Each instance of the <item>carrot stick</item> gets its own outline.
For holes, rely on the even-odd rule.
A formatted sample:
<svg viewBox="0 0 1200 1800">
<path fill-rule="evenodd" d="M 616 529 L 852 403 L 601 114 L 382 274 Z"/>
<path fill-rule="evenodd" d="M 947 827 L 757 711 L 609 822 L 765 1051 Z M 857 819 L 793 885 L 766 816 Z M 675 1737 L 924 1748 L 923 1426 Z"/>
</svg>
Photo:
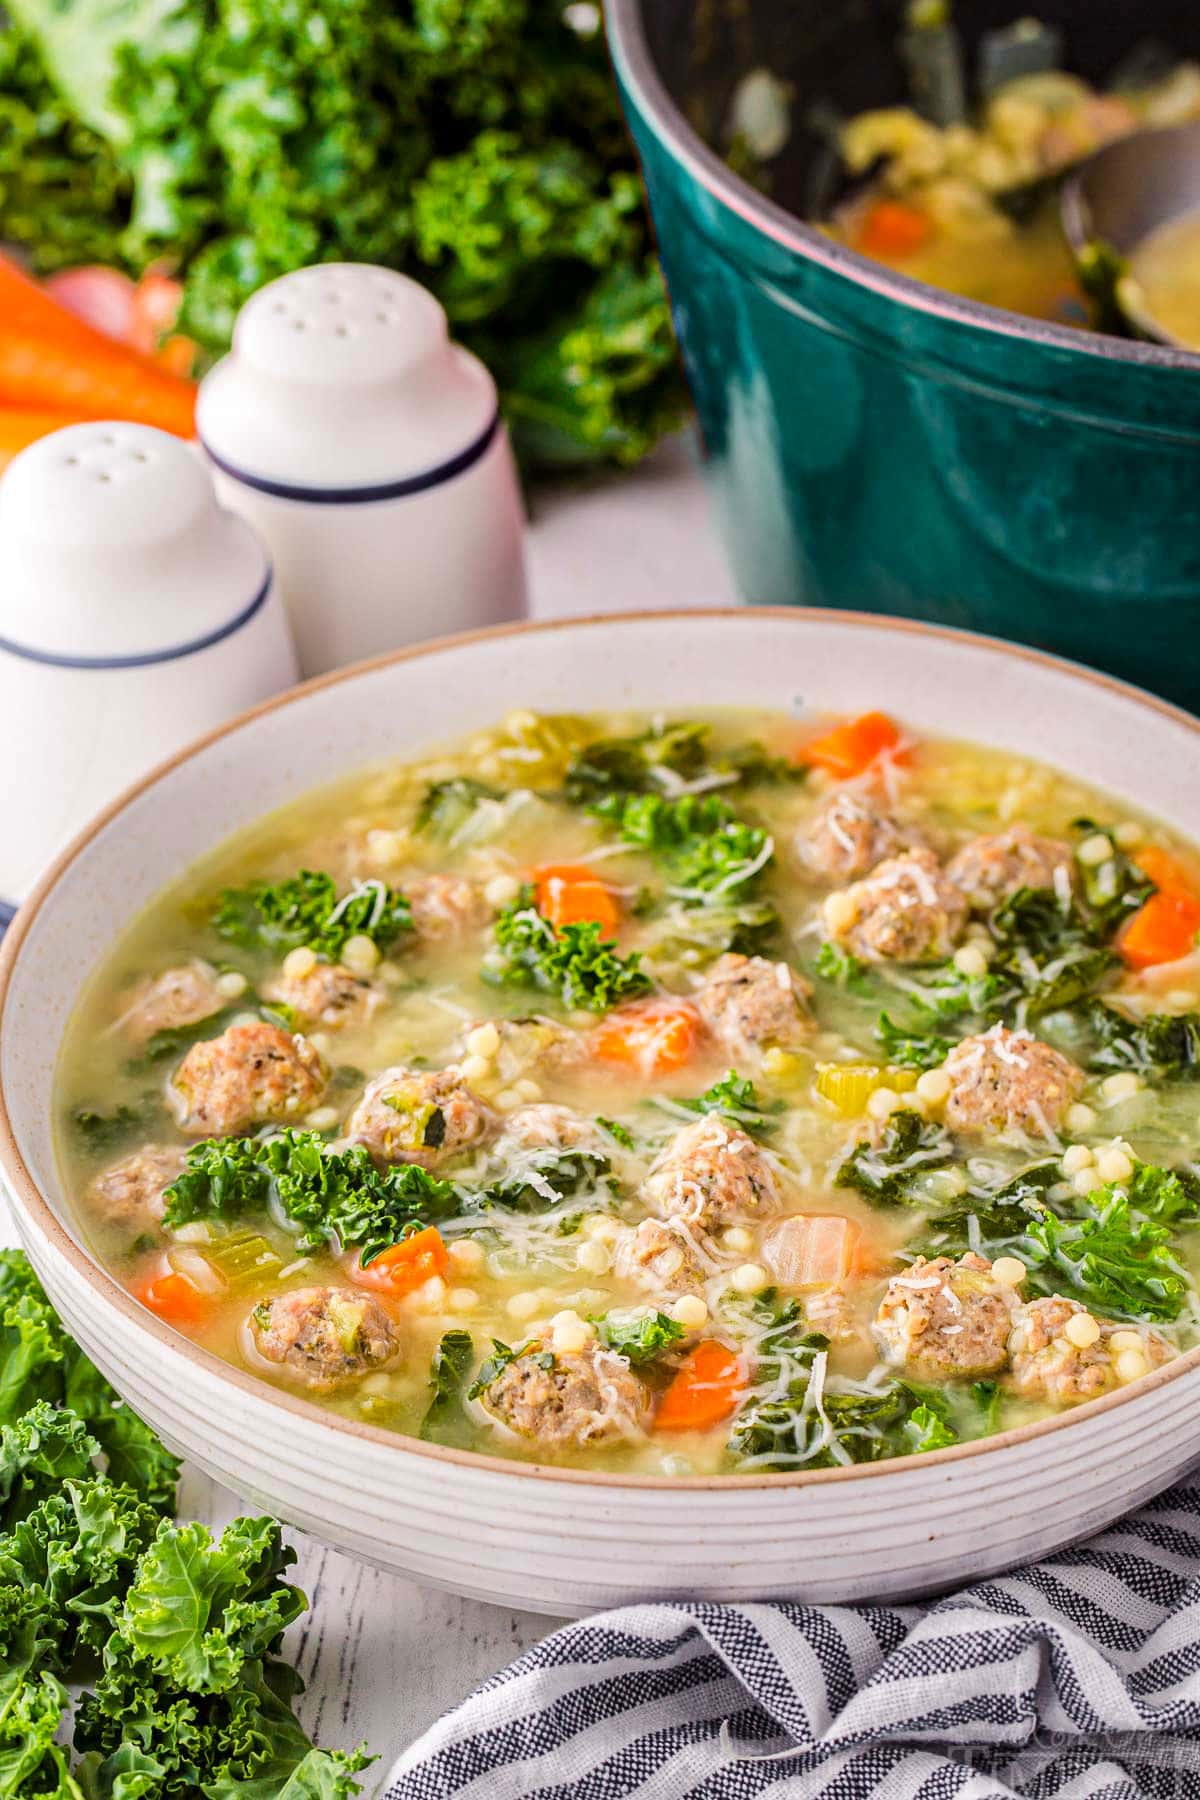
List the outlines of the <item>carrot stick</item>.
<svg viewBox="0 0 1200 1800">
<path fill-rule="evenodd" d="M 181 1329 L 195 1328 L 205 1323 L 211 1311 L 211 1306 L 206 1296 L 185 1276 L 176 1272 L 169 1272 L 143 1281 L 132 1288 L 131 1292 L 144 1306 L 166 1322 Z"/>
<path fill-rule="evenodd" d="M 448 1266 L 448 1252 L 440 1233 L 435 1227 L 426 1227 L 380 1253 L 365 1266 L 351 1265 L 351 1278 L 359 1285 L 378 1290 L 395 1297 L 410 1293 L 434 1276 L 444 1275 Z"/>
<path fill-rule="evenodd" d="M 655 1416 L 655 1428 L 663 1430 L 684 1430 L 703 1429 L 721 1422 L 735 1410 L 745 1385 L 745 1375 L 742 1359 L 736 1351 L 714 1339 L 702 1339 L 685 1357 L 672 1381 L 663 1394 Z"/>
<path fill-rule="evenodd" d="M 874 711 L 840 724 L 804 745 L 799 752 L 800 761 L 808 766 L 820 768 L 837 780 L 849 780 L 861 774 L 884 753 L 896 751 L 901 742 L 901 732 L 894 722 L 882 712 Z"/>
<path fill-rule="evenodd" d="M 883 199 L 873 206 L 863 222 L 856 247 L 866 255 L 889 259 L 898 259 L 911 255 L 930 238 L 932 227 L 928 216 L 915 208 L 895 200 Z"/>
<path fill-rule="evenodd" d="M 195 386 L 102 334 L 61 307 L 8 259 L 0 255 L 0 404 L 27 409 L 59 409 L 78 418 L 125 419 L 158 427 L 187 438 L 194 434 Z"/>
<path fill-rule="evenodd" d="M 558 929 L 570 923 L 598 922 L 606 934 L 611 935 L 619 926 L 619 909 L 611 890 L 590 868 L 580 865 L 550 865 L 534 870 L 537 909 Z"/>
<path fill-rule="evenodd" d="M 1200 899 L 1187 868 L 1168 852 L 1156 846 L 1147 846 L 1136 855 L 1137 864 L 1157 888 L 1117 936 L 1117 947 L 1125 963 L 1135 971 L 1179 960 L 1194 951 L 1200 938 Z"/>
<path fill-rule="evenodd" d="M 691 1005 L 681 1000 L 652 1000 L 643 1004 L 622 1008 L 610 1014 L 592 1033 L 589 1041 L 592 1053 L 604 1063 L 629 1066 L 645 1077 L 665 1075 L 683 1068 L 694 1054 L 700 1034 L 699 1017 Z"/>
</svg>

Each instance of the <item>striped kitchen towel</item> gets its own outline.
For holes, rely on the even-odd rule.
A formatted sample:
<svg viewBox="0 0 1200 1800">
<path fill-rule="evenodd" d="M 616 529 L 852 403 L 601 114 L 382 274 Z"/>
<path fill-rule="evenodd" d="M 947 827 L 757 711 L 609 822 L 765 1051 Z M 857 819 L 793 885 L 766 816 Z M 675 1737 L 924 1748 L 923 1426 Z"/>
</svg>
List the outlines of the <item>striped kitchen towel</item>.
<svg viewBox="0 0 1200 1800">
<path fill-rule="evenodd" d="M 1101 1535 L 1033 1566 L 919 1606 L 811 1607 L 794 1604 L 649 1603 L 602 1614 L 558 1630 L 443 1718 L 399 1760 L 384 1788 L 384 1800 L 747 1800 L 760 1795 L 790 1800 L 1008 1800 L 1200 1800 L 1200 1479 L 1179 1485 Z"/>
</svg>

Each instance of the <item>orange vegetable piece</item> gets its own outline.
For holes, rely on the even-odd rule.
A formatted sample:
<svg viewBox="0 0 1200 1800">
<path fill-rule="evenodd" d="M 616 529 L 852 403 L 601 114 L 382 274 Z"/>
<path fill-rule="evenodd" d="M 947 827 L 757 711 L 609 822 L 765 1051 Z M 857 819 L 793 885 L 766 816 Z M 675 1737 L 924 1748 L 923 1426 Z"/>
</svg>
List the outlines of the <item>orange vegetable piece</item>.
<svg viewBox="0 0 1200 1800">
<path fill-rule="evenodd" d="M 538 910 L 558 929 L 572 923 L 597 922 L 607 936 L 615 932 L 619 922 L 619 908 L 611 890 L 590 868 L 582 865 L 552 865 L 537 869 L 533 875 Z"/>
<path fill-rule="evenodd" d="M 144 1306 L 166 1322 L 181 1329 L 197 1328 L 206 1322 L 211 1312 L 211 1298 L 194 1285 L 186 1276 L 176 1272 L 168 1272 L 144 1280 L 134 1285 L 130 1291 Z"/>
<path fill-rule="evenodd" d="M 413 1291 L 434 1276 L 444 1276 L 448 1266 L 448 1251 L 437 1227 L 425 1227 L 385 1250 L 363 1267 L 355 1263 L 350 1269 L 351 1277 L 357 1284 L 377 1290 L 393 1297 L 400 1297 Z"/>
<path fill-rule="evenodd" d="M 734 1411 L 747 1383 L 743 1360 L 736 1351 L 714 1339 L 703 1339 L 688 1352 L 661 1398 L 655 1418 L 655 1428 L 663 1430 L 687 1430 L 704 1429 L 722 1421 Z"/>
<path fill-rule="evenodd" d="M 689 1002 L 673 999 L 661 999 L 632 1005 L 613 1012 L 591 1033 L 590 1044 L 592 1052 L 599 1060 L 612 1064 L 630 1066 L 645 1077 L 666 1075 L 685 1067 L 695 1052 L 701 1032 L 699 1016 Z"/>
<path fill-rule="evenodd" d="M 864 1256 L 860 1230 L 853 1220 L 839 1215 L 795 1214 L 781 1220 L 770 1228 L 763 1241 L 763 1254 L 768 1266 L 781 1284 L 789 1288 L 803 1289 L 833 1285 L 863 1271 L 859 1268 Z"/>
<path fill-rule="evenodd" d="M 189 439 L 194 433 L 195 385 L 173 374 L 69 312 L 7 258 L 0 256 L 0 404 L 26 409 L 58 409 L 76 418 L 123 419 L 155 426 Z"/>
<path fill-rule="evenodd" d="M 1156 846 L 1148 846 L 1138 853 L 1135 863 L 1154 882 L 1157 889 L 1119 933 L 1116 946 L 1127 965 L 1136 970 L 1176 961 L 1195 950 L 1200 929 L 1200 898 L 1188 869 L 1168 852 Z"/>
<path fill-rule="evenodd" d="M 1200 927 L 1200 898 L 1192 894 L 1161 889 L 1148 899 L 1118 935 L 1117 947 L 1126 965 L 1136 970 L 1176 961 L 1188 955 L 1196 948 Z"/>
<path fill-rule="evenodd" d="M 873 206 L 863 222 L 856 247 L 864 254 L 887 260 L 909 256 L 922 247 L 932 235 L 932 224 L 927 215 L 915 208 L 893 199 L 882 199 Z"/>
<path fill-rule="evenodd" d="M 802 746 L 799 755 L 803 763 L 823 770 L 839 781 L 859 776 L 884 753 L 896 750 L 902 741 L 900 729 L 886 714 L 875 711 L 836 726 L 826 733 Z"/>
</svg>

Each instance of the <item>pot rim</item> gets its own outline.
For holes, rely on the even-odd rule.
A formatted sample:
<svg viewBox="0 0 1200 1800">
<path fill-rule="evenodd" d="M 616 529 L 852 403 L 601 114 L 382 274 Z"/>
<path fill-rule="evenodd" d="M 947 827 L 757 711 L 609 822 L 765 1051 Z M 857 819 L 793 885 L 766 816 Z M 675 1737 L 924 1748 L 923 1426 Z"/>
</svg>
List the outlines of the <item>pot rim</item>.
<svg viewBox="0 0 1200 1800">
<path fill-rule="evenodd" d="M 1099 332 L 1086 332 L 955 295 L 890 269 L 823 235 L 737 176 L 696 133 L 661 80 L 651 55 L 643 24 L 643 0 L 605 0 L 604 13 L 610 53 L 620 82 L 637 104 L 640 115 L 666 151 L 721 205 L 775 243 L 843 278 L 910 309 L 990 333 L 1069 352 L 1152 368 L 1200 371 L 1200 353 Z"/>
<path fill-rule="evenodd" d="M 911 1453 L 874 1463 L 804 1471 L 671 1477 L 545 1465 L 434 1444 L 341 1416 L 236 1367 L 172 1329 L 139 1304 L 62 1224 L 36 1183 L 18 1145 L 0 1071 L 0 1167 L 14 1204 L 27 1222 L 91 1292 L 92 1299 L 156 1341 L 162 1354 L 175 1358 L 259 1404 L 274 1406 L 298 1421 L 369 1443 L 400 1461 L 411 1456 L 519 1482 L 534 1479 L 623 1490 L 697 1493 L 804 1487 L 870 1480 L 927 1467 L 950 1474 L 947 1465 L 1002 1452 L 1095 1418 L 1200 1368 L 1200 1344 L 1127 1386 L 1063 1412 L 986 1437 L 931 1452 Z M 1193 734 L 1200 754 L 1200 720 L 1167 701 L 1109 675 L 1038 650 L 964 630 L 858 611 L 780 606 L 643 609 L 635 612 L 518 622 L 429 640 L 314 678 L 261 703 L 199 737 L 126 788 L 65 845 L 21 907 L 0 945 L 0 1036 L 13 976 L 25 941 L 43 909 L 88 845 L 147 791 L 169 780 L 176 768 L 259 719 L 319 692 L 393 665 L 449 653 L 478 642 L 563 631 L 617 630 L 655 620 L 684 624 L 712 620 L 835 625 L 945 640 L 1061 673 L 1157 713 Z"/>
</svg>

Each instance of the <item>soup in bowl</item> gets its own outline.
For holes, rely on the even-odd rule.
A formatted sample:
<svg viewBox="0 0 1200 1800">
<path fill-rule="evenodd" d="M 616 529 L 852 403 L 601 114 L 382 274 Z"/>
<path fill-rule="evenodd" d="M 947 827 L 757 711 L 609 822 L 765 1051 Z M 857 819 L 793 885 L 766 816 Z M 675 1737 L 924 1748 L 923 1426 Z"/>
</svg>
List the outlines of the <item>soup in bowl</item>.
<svg viewBox="0 0 1200 1800">
<path fill-rule="evenodd" d="M 216 1473 L 292 1518 L 388 1565 L 508 1600 L 570 1610 L 647 1592 L 858 1594 L 915 1592 L 1025 1556 L 1103 1521 L 1175 1472 L 1195 1405 L 1199 1182 L 1192 1082 L 1200 1048 L 1200 861 L 1191 847 L 1190 722 L 1102 679 L 966 637 L 817 616 L 758 614 L 589 623 L 450 643 L 317 685 L 210 740 L 121 805 L 75 850 L 15 931 L 0 1022 L 11 1185 L 22 1235 L 67 1320 L 137 1408 Z M 1020 1498 L 1082 1464 L 1087 1491 L 1038 1511 Z M 494 718 L 517 643 L 526 706 Z"/>
</svg>

